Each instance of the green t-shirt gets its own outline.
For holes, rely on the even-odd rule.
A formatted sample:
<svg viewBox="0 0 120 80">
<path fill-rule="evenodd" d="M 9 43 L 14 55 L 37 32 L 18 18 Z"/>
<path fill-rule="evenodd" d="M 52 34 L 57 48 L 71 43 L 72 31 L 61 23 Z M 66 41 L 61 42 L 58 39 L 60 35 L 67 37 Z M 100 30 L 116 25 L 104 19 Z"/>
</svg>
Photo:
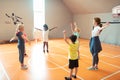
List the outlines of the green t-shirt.
<svg viewBox="0 0 120 80">
<path fill-rule="evenodd" d="M 76 38 L 79 39 L 80 35 L 78 32 L 74 32 L 73 34 L 78 37 Z"/>
</svg>

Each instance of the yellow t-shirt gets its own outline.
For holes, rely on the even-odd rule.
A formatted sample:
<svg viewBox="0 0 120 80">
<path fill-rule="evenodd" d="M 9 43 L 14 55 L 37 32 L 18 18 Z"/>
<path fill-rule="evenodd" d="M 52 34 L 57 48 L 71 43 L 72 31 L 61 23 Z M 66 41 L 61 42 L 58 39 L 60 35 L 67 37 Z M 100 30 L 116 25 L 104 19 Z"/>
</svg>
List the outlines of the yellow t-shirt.
<svg viewBox="0 0 120 80">
<path fill-rule="evenodd" d="M 78 59 L 78 56 L 79 44 L 77 41 L 74 45 L 73 43 L 69 45 L 69 52 L 68 56 L 70 60 L 74 60 Z"/>
</svg>

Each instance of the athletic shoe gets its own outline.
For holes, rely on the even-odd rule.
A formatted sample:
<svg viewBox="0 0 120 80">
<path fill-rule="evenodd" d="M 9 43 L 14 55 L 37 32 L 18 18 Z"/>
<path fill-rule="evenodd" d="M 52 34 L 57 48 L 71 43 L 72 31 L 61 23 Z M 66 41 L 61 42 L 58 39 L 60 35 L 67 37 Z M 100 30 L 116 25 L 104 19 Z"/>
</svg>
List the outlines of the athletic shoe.
<svg viewBox="0 0 120 80">
<path fill-rule="evenodd" d="M 65 77 L 65 80 L 71 80 L 73 79 L 69 77 Z"/>
<path fill-rule="evenodd" d="M 98 67 L 95 67 L 95 70 L 98 70 Z"/>
<path fill-rule="evenodd" d="M 76 75 L 72 75 L 73 78 L 77 78 Z"/>
<path fill-rule="evenodd" d="M 88 70 L 95 70 L 95 68 L 93 67 L 89 67 Z"/>
<path fill-rule="evenodd" d="M 22 71 L 23 70 L 27 70 L 28 69 L 27 65 L 22 65 L 24 66 L 21 66 Z"/>
<path fill-rule="evenodd" d="M 47 53 L 49 53 L 49 50 L 47 50 Z"/>
<path fill-rule="evenodd" d="M 45 53 L 45 50 L 42 51 Z"/>
</svg>

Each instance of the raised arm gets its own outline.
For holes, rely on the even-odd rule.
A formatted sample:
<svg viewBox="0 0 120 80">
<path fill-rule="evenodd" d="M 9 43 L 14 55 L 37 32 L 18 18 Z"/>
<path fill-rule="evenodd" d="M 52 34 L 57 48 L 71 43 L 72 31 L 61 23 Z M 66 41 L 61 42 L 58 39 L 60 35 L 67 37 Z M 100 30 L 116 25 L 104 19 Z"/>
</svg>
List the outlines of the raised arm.
<svg viewBox="0 0 120 80">
<path fill-rule="evenodd" d="M 69 44 L 69 43 L 66 36 L 66 31 L 64 29 L 63 33 L 65 42 L 68 44 Z"/>
<path fill-rule="evenodd" d="M 21 35 L 24 40 L 26 41 L 30 44 L 31 44 L 29 39 L 23 34 L 24 35 Z"/>
<path fill-rule="evenodd" d="M 72 22 L 71 25 L 70 23 L 72 34 L 74 31 L 74 26 Z"/>
<path fill-rule="evenodd" d="M 5 15 L 9 18 L 11 17 L 6 13 Z"/>
<path fill-rule="evenodd" d="M 43 31 L 44 30 L 37 28 L 33 28 L 37 30 Z"/>
<path fill-rule="evenodd" d="M 54 27 L 48 30 L 51 31 L 54 29 L 58 27 Z"/>
<path fill-rule="evenodd" d="M 17 18 L 22 19 L 21 17 L 16 16 Z"/>
<path fill-rule="evenodd" d="M 109 26 L 109 22 L 107 22 L 104 24 L 103 25 L 100 29 L 101 30 L 102 30 L 107 27 Z"/>
</svg>

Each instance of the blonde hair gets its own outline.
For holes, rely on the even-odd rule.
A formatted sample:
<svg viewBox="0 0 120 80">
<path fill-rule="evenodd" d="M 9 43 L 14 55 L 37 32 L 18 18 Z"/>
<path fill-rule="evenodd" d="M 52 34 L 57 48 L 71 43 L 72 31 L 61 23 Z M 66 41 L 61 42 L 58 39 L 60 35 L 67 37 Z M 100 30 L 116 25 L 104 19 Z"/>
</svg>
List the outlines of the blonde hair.
<svg viewBox="0 0 120 80">
<path fill-rule="evenodd" d="M 78 32 L 80 32 L 80 29 L 77 27 L 76 26 L 74 30 Z"/>
<path fill-rule="evenodd" d="M 78 27 L 76 22 L 73 23 L 73 24 L 75 28 L 74 29 L 75 31 L 80 32 L 80 29 Z"/>
<path fill-rule="evenodd" d="M 21 24 L 18 24 L 16 30 L 16 32 L 20 31 L 25 27 Z"/>
</svg>

